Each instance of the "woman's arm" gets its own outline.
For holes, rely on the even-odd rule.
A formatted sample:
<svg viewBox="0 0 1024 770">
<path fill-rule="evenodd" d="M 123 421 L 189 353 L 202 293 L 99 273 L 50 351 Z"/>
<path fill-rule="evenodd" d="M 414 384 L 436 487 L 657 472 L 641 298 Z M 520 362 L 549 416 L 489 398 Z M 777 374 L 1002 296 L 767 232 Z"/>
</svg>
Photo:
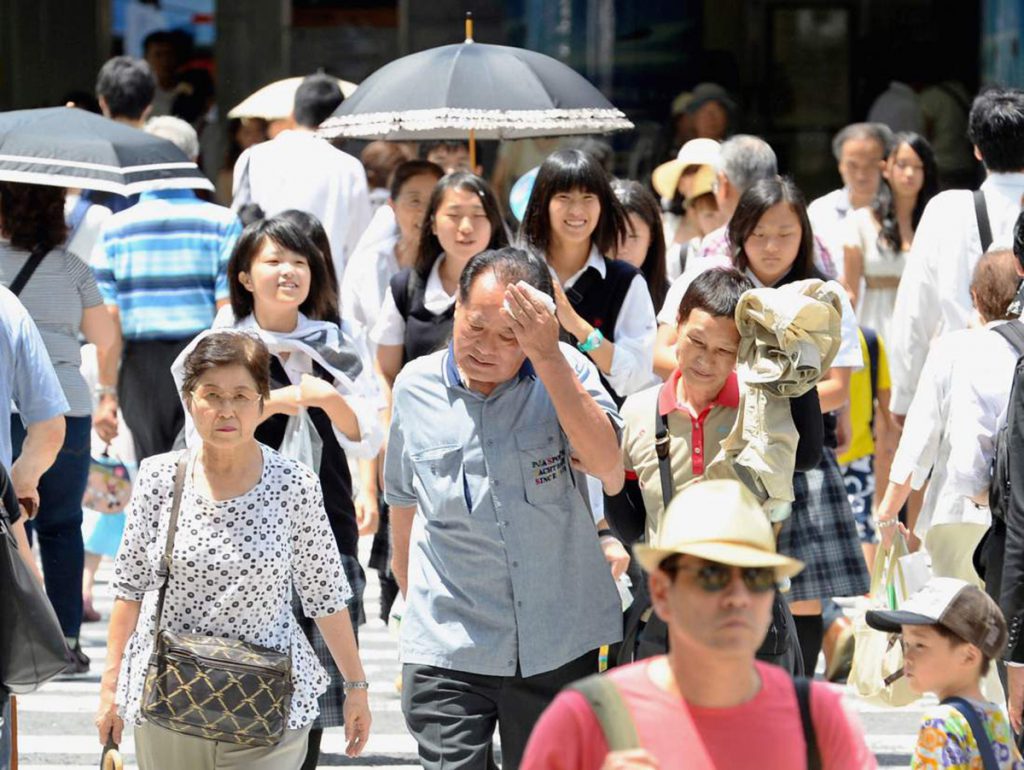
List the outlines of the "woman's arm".
<svg viewBox="0 0 1024 770">
<path fill-rule="evenodd" d="M 382 345 L 378 345 L 376 357 L 380 372 L 383 377 L 388 388 L 393 388 L 395 379 L 402 367 L 404 362 L 404 347 L 401 345 Z"/>
<path fill-rule="evenodd" d="M 822 413 L 835 411 L 849 404 L 850 382 L 852 371 L 849 367 L 840 367 L 832 366 L 818 383 L 817 388 Z"/>
<path fill-rule="evenodd" d="M 863 275 L 863 250 L 858 246 L 844 245 L 844 263 L 843 284 L 847 290 L 851 304 L 855 309 L 858 304 L 861 280 Z"/>
<path fill-rule="evenodd" d="M 87 341 L 95 345 L 98 350 L 108 351 L 114 346 L 120 342 L 120 326 L 103 304 L 83 309 L 80 324 L 81 331 Z"/>
<path fill-rule="evenodd" d="M 346 608 L 330 615 L 316 618 L 315 621 L 325 642 L 347 685 L 351 683 L 365 683 L 366 679 L 349 613 Z M 372 719 L 368 702 L 368 691 L 365 687 L 353 688 L 345 686 L 344 716 L 345 734 L 347 742 L 346 755 L 350 757 L 360 756 L 366 745 Z"/>
<path fill-rule="evenodd" d="M 805 395 L 790 400 L 791 414 L 798 436 L 795 461 L 795 471 L 809 471 L 816 467 L 821 459 L 824 434 L 824 426 L 817 388 L 811 388 Z"/>
<path fill-rule="evenodd" d="M 135 631 L 140 613 L 141 603 L 116 597 L 108 626 L 107 653 L 105 667 L 101 676 L 100 689 L 100 703 L 95 720 L 100 743 L 104 744 L 110 739 L 120 744 L 124 725 L 123 721 L 118 715 L 115 699 L 122 657 L 129 638 Z"/>
<path fill-rule="evenodd" d="M 358 460 L 359 485 L 354 500 L 356 518 L 360 536 L 374 534 L 378 531 L 380 514 L 378 505 L 379 485 L 378 479 L 379 475 L 380 455 L 375 458 Z"/>
</svg>

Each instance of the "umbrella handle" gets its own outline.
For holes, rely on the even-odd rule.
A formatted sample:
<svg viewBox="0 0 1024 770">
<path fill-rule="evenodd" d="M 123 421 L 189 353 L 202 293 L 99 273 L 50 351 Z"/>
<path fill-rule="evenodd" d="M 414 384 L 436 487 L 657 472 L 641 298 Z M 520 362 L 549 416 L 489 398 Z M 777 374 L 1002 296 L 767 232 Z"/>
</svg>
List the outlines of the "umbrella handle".
<svg viewBox="0 0 1024 770">
<path fill-rule="evenodd" d="M 123 759 L 118 749 L 118 745 L 111 740 L 108 740 L 103 749 L 100 766 L 101 770 L 123 770 Z"/>
</svg>

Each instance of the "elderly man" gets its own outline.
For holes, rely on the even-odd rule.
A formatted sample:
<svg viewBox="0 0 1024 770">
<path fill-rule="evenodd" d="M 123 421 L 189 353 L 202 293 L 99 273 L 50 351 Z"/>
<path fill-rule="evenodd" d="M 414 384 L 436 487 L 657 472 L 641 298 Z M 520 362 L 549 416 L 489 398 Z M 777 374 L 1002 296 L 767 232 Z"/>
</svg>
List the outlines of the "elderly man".
<svg viewBox="0 0 1024 770">
<path fill-rule="evenodd" d="M 211 326 L 217 310 L 228 301 L 227 264 L 242 226 L 230 209 L 200 200 L 192 190 L 162 190 L 143 193 L 138 204 L 107 219 L 92 255 L 92 265 L 105 305 L 118 324 L 122 337 L 109 353 L 99 356 L 99 404 L 94 414 L 94 427 L 106 442 L 116 435 L 118 402 L 134 438 L 138 460 L 170 450 L 184 423 L 184 413 L 169 368 L 179 353 L 195 335 Z M 147 122 L 146 131 L 174 142 L 191 160 L 198 156 L 198 139 L 194 128 L 178 118 L 163 116 Z"/>
<path fill-rule="evenodd" d="M 592 679 L 559 695 L 537 724 L 523 761 L 523 770 L 625 770 L 745 768 L 764 770 L 800 770 L 815 766 L 830 770 L 866 770 L 877 766 L 861 732 L 841 704 L 842 694 L 822 683 L 795 682 L 780 668 L 754 660 L 771 620 L 776 584 L 802 570 L 802 562 L 777 554 L 771 527 L 755 497 L 739 481 L 717 480 L 693 485 L 673 500 L 656 544 L 636 547 L 637 557 L 647 572 L 655 610 L 668 626 L 671 642 L 669 654 L 616 669 L 609 675 Z M 609 737 L 597 713 L 611 721 L 614 700 L 623 703 Z M 633 740 L 618 740 L 632 726 Z"/>
<path fill-rule="evenodd" d="M 622 475 L 617 436 L 619 417 L 591 362 L 558 340 L 559 325 L 553 314 L 551 275 L 542 260 L 513 248 L 474 256 L 460 276 L 452 342 L 446 350 L 415 360 L 397 377 L 393 397 L 393 417 L 385 464 L 385 496 L 391 508 L 395 575 L 408 604 L 402 621 L 403 709 L 410 732 L 417 738 L 422 765 L 427 768 L 486 767 L 496 722 L 501 735 L 502 767 L 515 770 L 535 720 L 563 685 L 599 670 L 599 647 L 621 640 L 621 605 L 608 562 L 620 573 L 627 564 L 622 544 L 593 523 L 573 468 L 582 469 L 609 484 Z"/>
</svg>

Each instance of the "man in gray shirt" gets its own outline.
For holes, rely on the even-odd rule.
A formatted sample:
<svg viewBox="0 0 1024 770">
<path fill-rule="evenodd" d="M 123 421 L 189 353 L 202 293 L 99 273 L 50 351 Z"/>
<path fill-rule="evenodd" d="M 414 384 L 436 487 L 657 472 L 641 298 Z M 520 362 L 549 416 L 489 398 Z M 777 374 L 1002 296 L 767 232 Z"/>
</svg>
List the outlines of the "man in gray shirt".
<svg viewBox="0 0 1024 770">
<path fill-rule="evenodd" d="M 391 430 L 385 465 L 385 496 L 391 508 L 394 545 L 393 570 L 408 604 L 402 621 L 403 711 L 425 768 L 487 768 L 496 723 L 500 732 L 503 768 L 518 768 L 528 735 L 542 711 L 565 684 L 598 670 L 599 647 L 621 640 L 623 614 L 611 571 L 624 569 L 626 558 L 621 544 L 590 515 L 574 467 L 607 482 L 623 474 L 618 443 L 619 417 L 591 362 L 558 339 L 559 324 L 544 300 L 553 294 L 550 272 L 542 260 L 513 248 L 474 256 L 461 275 L 450 347 L 410 363 L 395 381 Z"/>
</svg>

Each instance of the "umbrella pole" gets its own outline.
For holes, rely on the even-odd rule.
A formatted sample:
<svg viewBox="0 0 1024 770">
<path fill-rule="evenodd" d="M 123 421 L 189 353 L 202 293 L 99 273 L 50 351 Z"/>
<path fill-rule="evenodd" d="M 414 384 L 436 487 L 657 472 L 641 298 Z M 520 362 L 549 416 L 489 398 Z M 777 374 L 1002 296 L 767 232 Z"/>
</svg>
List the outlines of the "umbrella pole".
<svg viewBox="0 0 1024 770">
<path fill-rule="evenodd" d="M 471 172 L 475 174 L 477 169 L 476 150 L 475 129 L 469 129 L 469 160 Z"/>
</svg>

